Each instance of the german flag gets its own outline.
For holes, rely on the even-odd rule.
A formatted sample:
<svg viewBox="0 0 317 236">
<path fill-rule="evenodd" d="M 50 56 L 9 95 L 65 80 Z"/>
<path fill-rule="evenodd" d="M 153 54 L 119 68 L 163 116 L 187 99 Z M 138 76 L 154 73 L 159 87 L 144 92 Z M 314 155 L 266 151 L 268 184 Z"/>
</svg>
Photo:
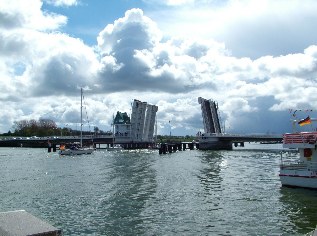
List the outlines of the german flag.
<svg viewBox="0 0 317 236">
<path fill-rule="evenodd" d="M 306 125 L 311 124 L 311 120 L 309 116 L 307 118 L 303 119 L 298 122 L 299 125 L 302 126 Z"/>
</svg>

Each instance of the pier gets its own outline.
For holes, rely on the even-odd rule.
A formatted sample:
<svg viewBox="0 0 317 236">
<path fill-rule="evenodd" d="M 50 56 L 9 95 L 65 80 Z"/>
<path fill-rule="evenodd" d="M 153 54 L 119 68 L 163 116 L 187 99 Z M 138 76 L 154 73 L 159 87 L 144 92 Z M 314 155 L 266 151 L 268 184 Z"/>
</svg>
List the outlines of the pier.
<svg viewBox="0 0 317 236">
<path fill-rule="evenodd" d="M 44 221 L 23 210 L 16 210 L 18 211 L 0 212 L 0 236 L 24 236 L 26 235 L 31 236 L 62 236 L 62 230 L 58 229 Z"/>
</svg>

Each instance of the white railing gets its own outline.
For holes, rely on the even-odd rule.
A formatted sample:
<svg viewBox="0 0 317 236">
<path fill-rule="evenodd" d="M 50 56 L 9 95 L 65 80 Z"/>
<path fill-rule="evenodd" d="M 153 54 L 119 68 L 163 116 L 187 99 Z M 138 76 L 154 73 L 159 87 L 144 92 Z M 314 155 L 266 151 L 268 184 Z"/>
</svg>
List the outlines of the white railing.
<svg viewBox="0 0 317 236">
<path fill-rule="evenodd" d="M 286 144 L 295 144 L 302 143 L 315 144 L 317 140 L 317 133 L 315 132 L 300 132 L 302 133 L 298 133 L 284 134 L 283 139 L 283 143 Z"/>
<path fill-rule="evenodd" d="M 313 162 L 309 161 L 305 163 L 304 162 L 296 161 L 292 161 L 288 160 L 286 161 L 282 161 L 281 166 L 280 164 L 281 169 L 296 170 L 302 170 L 306 169 L 314 171 L 317 171 L 317 162 Z"/>
</svg>

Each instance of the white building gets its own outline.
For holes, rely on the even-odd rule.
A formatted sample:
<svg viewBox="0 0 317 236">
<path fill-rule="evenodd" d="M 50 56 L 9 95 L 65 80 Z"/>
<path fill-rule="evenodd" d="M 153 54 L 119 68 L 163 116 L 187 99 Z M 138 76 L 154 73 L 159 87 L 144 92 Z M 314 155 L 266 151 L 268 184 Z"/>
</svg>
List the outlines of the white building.
<svg viewBox="0 0 317 236">
<path fill-rule="evenodd" d="M 118 111 L 114 119 L 114 135 L 116 139 L 125 140 L 130 140 L 131 136 L 131 125 L 130 118 L 125 111 L 124 113 Z"/>
</svg>

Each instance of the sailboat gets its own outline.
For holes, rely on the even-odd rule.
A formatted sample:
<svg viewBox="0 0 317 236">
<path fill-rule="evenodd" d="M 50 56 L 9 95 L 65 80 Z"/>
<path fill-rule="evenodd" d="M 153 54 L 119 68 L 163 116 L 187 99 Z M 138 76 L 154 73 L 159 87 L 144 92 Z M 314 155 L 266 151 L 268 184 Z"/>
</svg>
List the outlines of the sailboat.
<svg viewBox="0 0 317 236">
<path fill-rule="evenodd" d="M 59 154 L 62 155 L 77 155 L 90 154 L 94 152 L 94 148 L 92 147 L 83 147 L 82 128 L 83 124 L 82 120 L 82 106 L 83 94 L 83 90 L 81 87 L 81 105 L 80 109 L 81 115 L 81 122 L 80 139 L 80 143 L 73 143 L 60 145 L 60 149 Z"/>
</svg>

